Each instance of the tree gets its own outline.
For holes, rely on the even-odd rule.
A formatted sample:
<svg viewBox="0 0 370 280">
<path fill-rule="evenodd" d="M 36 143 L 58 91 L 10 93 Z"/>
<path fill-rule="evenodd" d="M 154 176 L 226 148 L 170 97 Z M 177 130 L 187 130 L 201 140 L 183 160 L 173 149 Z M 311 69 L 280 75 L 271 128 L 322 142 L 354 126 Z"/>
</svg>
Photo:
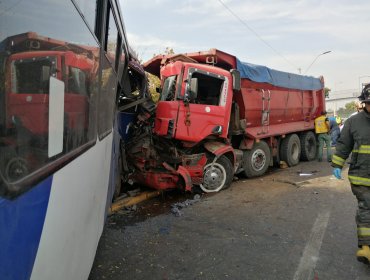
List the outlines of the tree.
<svg viewBox="0 0 370 280">
<path fill-rule="evenodd" d="M 166 47 L 163 53 L 165 55 L 171 55 L 175 54 L 174 49 L 170 47 Z M 157 56 L 159 54 L 153 54 L 153 57 Z"/>
<path fill-rule="evenodd" d="M 337 115 L 343 118 L 349 117 L 352 113 L 356 112 L 356 103 L 355 101 L 351 101 L 353 102 L 346 103 L 344 108 L 339 108 L 336 113 L 337 113 Z"/>
<path fill-rule="evenodd" d="M 329 98 L 329 94 L 331 90 L 332 89 L 330 89 L 326 87 L 324 88 L 325 94 L 325 98 Z"/>
<path fill-rule="evenodd" d="M 156 103 L 157 103 L 160 97 L 160 93 L 157 92 L 157 88 L 160 88 L 161 84 L 160 78 L 147 72 L 148 86 L 148 90 L 152 100 Z M 170 47 L 166 47 L 164 51 L 165 56 L 166 55 L 170 55 L 175 54 L 174 50 Z M 157 55 L 155 54 L 152 56 L 154 57 Z"/>
<path fill-rule="evenodd" d="M 157 103 L 160 97 L 160 95 L 157 91 L 157 88 L 160 88 L 161 84 L 160 80 L 158 77 L 147 72 L 146 73 L 148 81 L 148 91 L 150 95 L 153 102 Z"/>
</svg>

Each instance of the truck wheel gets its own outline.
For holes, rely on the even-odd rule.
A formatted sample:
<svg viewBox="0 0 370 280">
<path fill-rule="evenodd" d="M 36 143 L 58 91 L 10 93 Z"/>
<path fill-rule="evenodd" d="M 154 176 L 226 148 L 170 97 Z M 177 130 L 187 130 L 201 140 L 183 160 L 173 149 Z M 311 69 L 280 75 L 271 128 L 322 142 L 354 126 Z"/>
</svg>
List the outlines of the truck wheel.
<svg viewBox="0 0 370 280">
<path fill-rule="evenodd" d="M 294 166 L 298 164 L 300 159 L 301 151 L 301 147 L 300 140 L 297 134 L 290 134 L 290 135 L 283 139 L 281 144 L 280 155 L 281 160 L 285 161 L 288 165 L 289 166 Z"/>
<path fill-rule="evenodd" d="M 9 182 L 14 182 L 25 177 L 28 173 L 28 169 L 26 160 L 20 157 L 15 157 L 8 161 L 8 162 L 5 169 L 5 177 L 8 181 Z"/>
<path fill-rule="evenodd" d="M 310 131 L 303 133 L 300 138 L 301 146 L 301 160 L 306 161 L 311 161 L 315 159 L 316 157 L 317 146 L 316 145 L 316 138 L 315 134 L 311 131 Z"/>
<path fill-rule="evenodd" d="M 263 175 L 267 170 L 269 166 L 271 160 L 271 156 L 270 149 L 268 145 L 265 141 L 262 141 L 254 144 L 251 150 L 244 151 L 243 159 L 242 163 L 245 176 L 250 177 L 248 178 L 257 177 Z"/>
<path fill-rule="evenodd" d="M 233 171 L 233 167 L 230 161 L 226 156 L 222 155 L 214 163 L 210 162 L 204 167 L 203 178 L 203 183 L 199 185 L 203 191 L 207 193 L 212 192 L 217 192 L 230 186 L 232 181 L 234 172 Z"/>
</svg>

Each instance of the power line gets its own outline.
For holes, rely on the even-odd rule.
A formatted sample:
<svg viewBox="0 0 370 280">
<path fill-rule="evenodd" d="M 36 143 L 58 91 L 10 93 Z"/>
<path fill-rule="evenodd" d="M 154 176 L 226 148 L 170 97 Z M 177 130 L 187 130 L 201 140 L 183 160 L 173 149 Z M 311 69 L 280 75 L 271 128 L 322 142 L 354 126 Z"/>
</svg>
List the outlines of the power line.
<svg viewBox="0 0 370 280">
<path fill-rule="evenodd" d="M 224 7 L 225 8 L 239 21 L 250 31 L 260 40 L 267 46 L 288 63 L 297 69 L 298 67 L 292 63 L 284 56 L 273 47 L 266 41 L 253 29 L 243 20 L 234 12 L 221 0 L 218 0 Z"/>
</svg>

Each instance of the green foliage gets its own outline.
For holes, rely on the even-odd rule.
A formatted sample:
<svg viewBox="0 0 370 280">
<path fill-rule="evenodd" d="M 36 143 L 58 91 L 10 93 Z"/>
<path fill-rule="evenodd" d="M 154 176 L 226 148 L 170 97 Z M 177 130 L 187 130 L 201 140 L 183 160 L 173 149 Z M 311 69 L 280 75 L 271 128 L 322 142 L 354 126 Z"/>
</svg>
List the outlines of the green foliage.
<svg viewBox="0 0 370 280">
<path fill-rule="evenodd" d="M 345 105 L 345 109 L 349 111 L 355 112 L 356 110 L 356 101 L 351 101 L 353 102 L 347 103 Z"/>
<path fill-rule="evenodd" d="M 168 47 L 167 46 L 162 54 L 166 55 L 170 55 L 175 54 L 174 50 L 172 49 L 174 48 Z M 153 54 L 153 57 L 157 56 L 159 54 Z"/>
<path fill-rule="evenodd" d="M 352 113 L 356 112 L 356 103 L 355 101 L 351 101 L 353 102 L 346 103 L 344 108 L 339 108 L 336 113 L 336 114 L 342 118 L 346 118 L 350 116 Z"/>
<path fill-rule="evenodd" d="M 148 90 L 152 100 L 156 103 L 157 103 L 160 97 L 160 95 L 157 91 L 157 90 L 155 89 L 160 88 L 161 84 L 160 80 L 158 77 L 147 72 L 146 73 L 148 81 Z"/>
<path fill-rule="evenodd" d="M 165 52 L 166 55 L 171 55 L 176 53 L 174 51 L 173 48 L 170 47 L 166 47 Z"/>
<path fill-rule="evenodd" d="M 325 94 L 325 98 L 329 98 L 329 94 L 331 90 L 332 89 L 330 89 L 326 87 L 324 88 Z"/>
<path fill-rule="evenodd" d="M 157 92 L 157 88 L 160 88 L 161 86 L 161 82 L 159 78 L 158 77 L 147 72 L 148 86 L 148 90 L 151 97 L 154 102 L 157 103 L 160 97 L 160 93 Z M 175 54 L 174 50 L 170 47 L 166 47 L 164 51 L 165 56 L 166 55 L 170 55 Z M 154 54 L 153 57 L 154 57 L 158 54 Z"/>
</svg>

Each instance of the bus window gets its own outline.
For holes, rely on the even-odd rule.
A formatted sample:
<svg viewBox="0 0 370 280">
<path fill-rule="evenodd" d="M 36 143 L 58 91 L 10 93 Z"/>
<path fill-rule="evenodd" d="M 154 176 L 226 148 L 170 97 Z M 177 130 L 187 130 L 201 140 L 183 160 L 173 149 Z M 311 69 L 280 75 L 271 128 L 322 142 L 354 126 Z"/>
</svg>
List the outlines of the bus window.
<svg viewBox="0 0 370 280">
<path fill-rule="evenodd" d="M 98 105 L 98 131 L 99 139 L 103 138 L 110 133 L 112 128 L 113 114 L 115 106 L 117 87 L 117 77 L 116 72 L 119 64 L 117 60 L 118 54 L 118 47 L 121 40 L 118 31 L 117 24 L 113 15 L 111 8 L 109 8 L 109 15 L 106 28 L 106 42 L 105 49 L 107 58 L 103 57 L 101 68 L 102 68 L 99 100 Z"/>
<path fill-rule="evenodd" d="M 11 77 L 12 93 L 26 93 L 35 94 L 40 93 L 47 94 L 49 90 L 49 79 L 53 72 L 55 74 L 56 58 L 54 57 L 34 57 L 36 58 L 24 59 L 20 59 L 12 61 L 11 66 Z"/>
<path fill-rule="evenodd" d="M 75 0 L 75 2 L 81 11 L 89 26 L 91 30 L 94 30 L 96 13 L 96 7 L 97 1 L 85 0 Z"/>
<path fill-rule="evenodd" d="M 95 143 L 97 134 L 97 109 L 99 93 L 100 55 L 100 47 L 95 36 L 85 22 L 92 25 L 95 20 L 95 1 L 76 1 L 79 12 L 72 1 L 50 1 L 34 0 L 32 1 L 23 1 L 17 5 L 17 13 L 4 13 L 1 17 L 4 24 L 0 24 L 0 155 L 0 196 L 15 197 L 24 192 L 33 185 L 54 172 L 79 154 L 85 151 Z M 55 28 L 54 22 L 63 22 L 63 28 Z M 43 17 L 38 14 L 39 10 L 33 7 L 43 7 Z M 86 22 L 80 13 L 84 15 Z M 110 79 L 114 79 L 114 73 Z"/>
<path fill-rule="evenodd" d="M 117 51 L 118 41 L 118 32 L 116 22 L 113 15 L 112 11 L 110 11 L 109 14 L 109 18 L 107 32 L 107 42 L 106 49 L 108 58 L 111 64 L 115 69 L 116 66 Z"/>
<path fill-rule="evenodd" d="M 110 64 L 110 61 L 103 56 L 102 67 L 102 75 L 100 88 L 100 92 L 98 106 L 98 133 L 100 139 L 104 138 L 107 134 L 109 134 L 112 128 L 113 112 L 114 112 L 117 87 L 117 78 Z"/>
<path fill-rule="evenodd" d="M 78 68 L 73 67 L 69 67 L 68 78 L 68 87 L 67 92 L 75 93 L 76 94 L 87 95 L 86 83 L 87 83 L 86 77 L 86 73 L 80 69 Z"/>
</svg>

